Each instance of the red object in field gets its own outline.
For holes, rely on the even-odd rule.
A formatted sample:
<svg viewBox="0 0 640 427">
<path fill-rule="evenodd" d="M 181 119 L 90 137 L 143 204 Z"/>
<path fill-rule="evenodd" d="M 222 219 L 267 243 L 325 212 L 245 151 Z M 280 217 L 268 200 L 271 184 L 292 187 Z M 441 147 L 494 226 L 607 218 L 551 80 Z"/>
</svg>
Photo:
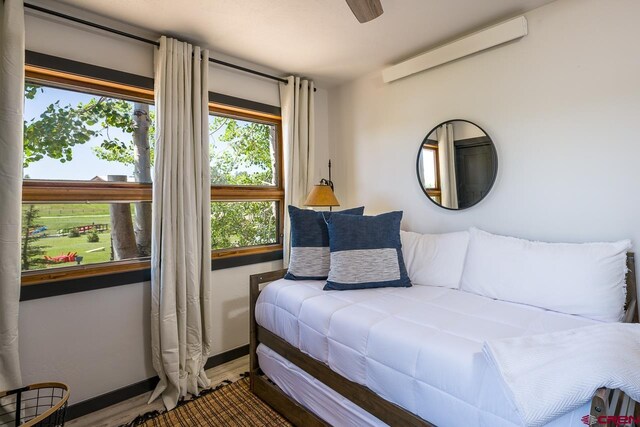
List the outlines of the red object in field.
<svg viewBox="0 0 640 427">
<path fill-rule="evenodd" d="M 72 253 L 70 252 L 66 254 L 67 255 L 64 254 L 57 256 L 52 257 L 46 256 L 43 258 L 51 263 L 56 263 L 54 264 L 61 263 L 74 262 L 76 259 L 77 252 Z"/>
</svg>

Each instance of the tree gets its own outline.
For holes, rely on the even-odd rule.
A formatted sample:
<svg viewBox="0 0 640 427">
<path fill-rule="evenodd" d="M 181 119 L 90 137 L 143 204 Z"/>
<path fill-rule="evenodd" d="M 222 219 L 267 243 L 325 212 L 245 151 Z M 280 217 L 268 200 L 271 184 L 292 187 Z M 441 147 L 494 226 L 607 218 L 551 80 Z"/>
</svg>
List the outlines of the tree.
<svg viewBox="0 0 640 427">
<path fill-rule="evenodd" d="M 114 260 L 122 260 L 134 258 L 139 256 L 135 237 L 130 205 L 129 203 L 112 203 L 109 208 L 110 212 L 111 226 L 111 240 Z M 108 175 L 108 181 L 127 182 L 127 176 L 115 175 Z"/>
<path fill-rule="evenodd" d="M 103 142 L 100 146 L 92 148 L 98 158 L 109 161 L 115 161 L 127 165 L 131 165 L 134 169 L 133 174 L 136 182 L 148 183 L 152 182 L 151 170 L 154 160 L 154 144 L 152 144 L 155 135 L 154 114 L 149 111 L 149 105 L 142 103 L 134 103 L 131 116 L 133 124 L 132 129 L 132 140 L 123 144 L 107 142 Z M 152 217 L 151 204 L 140 202 L 134 204 L 135 216 L 133 227 L 137 247 L 138 255 L 143 257 L 151 255 L 151 225 Z M 116 211 L 124 211 L 124 209 Z"/>
<path fill-rule="evenodd" d="M 132 139 L 124 144 L 104 142 L 99 146 L 93 148 L 94 155 L 101 159 L 133 166 L 133 176 L 136 182 L 151 182 L 151 168 L 154 158 L 154 148 L 152 142 L 155 134 L 154 119 L 153 113 L 149 111 L 149 105 L 137 102 L 133 106 L 131 117 L 133 122 L 132 131 Z M 138 256 L 145 257 L 151 255 L 151 203 L 134 203 L 134 217 L 133 226 Z M 126 212 L 130 208 L 128 204 L 120 209 L 112 209 L 112 235 L 116 228 L 114 223 L 129 222 L 126 218 L 117 216 Z M 130 252 L 128 248 L 119 248 L 114 255 L 117 259 L 125 259 L 125 252 Z M 129 231 L 120 227 L 122 233 Z M 123 241 L 124 236 L 116 240 Z"/>
<path fill-rule="evenodd" d="M 228 145 L 224 150 L 218 151 L 211 147 L 212 167 L 211 173 L 212 183 L 219 185 L 273 185 L 275 165 L 274 149 L 273 144 L 275 140 L 272 136 L 273 126 L 252 122 L 245 122 L 216 116 L 210 126 L 210 135 L 224 128 L 218 140 Z M 253 172 L 246 172 L 247 168 Z"/>
<path fill-rule="evenodd" d="M 212 247 L 216 249 L 249 246 L 273 243 L 276 235 L 276 219 L 272 206 L 273 202 L 213 202 L 211 210 L 211 220 L 212 224 L 211 231 Z"/>
<path fill-rule="evenodd" d="M 152 162 L 151 155 L 151 147 L 149 141 L 149 130 L 153 123 L 149 113 L 149 105 L 135 102 L 133 110 L 133 123 L 134 121 L 133 142 L 134 177 L 137 182 L 151 182 L 151 166 Z M 133 205 L 135 210 L 134 230 L 138 253 L 141 256 L 151 256 L 151 248 L 152 212 L 150 203 L 137 203 Z"/>
<path fill-rule="evenodd" d="M 134 125 L 131 115 L 131 102 L 104 97 L 93 98 L 86 104 L 80 103 L 76 106 L 69 105 L 61 105 L 59 100 L 49 105 L 39 117 L 25 122 L 24 131 L 24 167 L 45 157 L 59 160 L 63 163 L 73 159 L 73 146 L 89 142 L 92 138 L 101 137 L 103 140 L 100 146 L 115 153 L 127 150 L 127 142 L 109 136 L 109 128 L 118 128 L 127 133 L 132 133 Z M 25 98 L 32 101 L 39 92 L 44 91 L 41 87 L 30 84 L 25 84 Z"/>
<path fill-rule="evenodd" d="M 22 241 L 21 262 L 23 271 L 29 270 L 33 268 L 42 268 L 48 263 L 44 258 L 46 246 L 37 244 L 37 241 L 41 239 L 40 235 L 34 231 L 42 226 L 41 224 L 37 224 L 37 220 L 39 217 L 39 210 L 33 205 L 29 205 L 27 209 L 23 211 L 23 234 Z"/>
</svg>

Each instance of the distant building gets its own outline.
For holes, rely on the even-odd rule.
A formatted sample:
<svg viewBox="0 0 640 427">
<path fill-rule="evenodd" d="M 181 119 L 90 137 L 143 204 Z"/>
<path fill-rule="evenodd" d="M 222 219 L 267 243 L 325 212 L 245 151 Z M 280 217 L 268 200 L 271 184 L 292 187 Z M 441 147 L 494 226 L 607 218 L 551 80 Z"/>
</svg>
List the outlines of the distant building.
<svg viewBox="0 0 640 427">
<path fill-rule="evenodd" d="M 108 176 L 94 176 L 94 177 L 90 179 L 90 181 L 97 182 L 107 182 L 108 180 Z M 132 176 L 127 176 L 127 181 L 125 182 L 136 182 L 134 177 Z"/>
</svg>

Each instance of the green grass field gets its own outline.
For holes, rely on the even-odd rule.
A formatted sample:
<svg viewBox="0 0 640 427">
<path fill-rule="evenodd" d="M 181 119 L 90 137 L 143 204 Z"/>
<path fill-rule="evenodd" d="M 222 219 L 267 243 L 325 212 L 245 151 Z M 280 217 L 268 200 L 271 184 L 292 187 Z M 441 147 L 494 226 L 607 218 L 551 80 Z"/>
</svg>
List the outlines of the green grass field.
<svg viewBox="0 0 640 427">
<path fill-rule="evenodd" d="M 111 248 L 110 233 L 99 233 L 99 242 L 89 243 L 85 234 L 79 237 L 71 238 L 66 236 L 58 237 L 49 237 L 40 239 L 36 244 L 45 246 L 46 255 L 51 256 L 55 256 L 70 253 L 77 252 L 77 255 L 84 257 L 81 264 L 88 264 L 110 261 Z M 75 265 L 75 263 L 54 264 L 49 266 L 50 267 Z M 104 250 L 95 252 L 87 253 L 87 251 L 104 247 Z"/>
<path fill-rule="evenodd" d="M 38 217 L 34 223 L 38 226 L 48 227 L 41 235 L 42 237 L 33 244 L 42 246 L 46 256 L 52 257 L 74 252 L 83 257 L 81 264 L 90 264 L 110 261 L 111 253 L 111 237 L 109 231 L 99 232 L 99 242 L 88 243 L 86 234 L 81 234 L 80 237 L 56 236 L 63 229 L 75 228 L 95 224 L 110 224 L 109 204 L 39 204 L 35 206 L 38 211 Z M 50 264 L 48 268 L 76 265 L 77 262 L 69 263 Z M 104 250 L 88 253 L 87 251 L 104 247 Z M 23 205 L 23 212 L 28 209 L 29 205 Z"/>
<path fill-rule="evenodd" d="M 31 229 L 47 228 L 36 234 L 42 237 L 31 244 L 43 247 L 44 256 L 53 257 L 74 253 L 83 257 L 81 265 L 107 262 L 111 260 L 110 207 L 108 203 L 93 204 L 83 203 L 71 204 L 34 204 L 37 211 L 37 218 L 33 221 Z M 212 206 L 212 248 L 216 249 L 269 243 L 277 241 L 276 228 L 276 218 L 273 212 L 273 202 L 215 202 Z M 87 232 L 77 237 L 68 237 L 68 230 L 92 225 L 101 225 L 105 228 L 99 232 L 99 241 L 92 243 L 87 241 Z M 76 265 L 76 262 L 66 263 L 50 264 L 45 267 L 52 268 Z M 24 212 L 28 211 L 30 205 L 23 205 L 23 221 L 25 217 Z M 98 248 L 105 248 L 95 252 L 87 252 Z M 132 214 L 134 204 L 130 204 Z"/>
</svg>

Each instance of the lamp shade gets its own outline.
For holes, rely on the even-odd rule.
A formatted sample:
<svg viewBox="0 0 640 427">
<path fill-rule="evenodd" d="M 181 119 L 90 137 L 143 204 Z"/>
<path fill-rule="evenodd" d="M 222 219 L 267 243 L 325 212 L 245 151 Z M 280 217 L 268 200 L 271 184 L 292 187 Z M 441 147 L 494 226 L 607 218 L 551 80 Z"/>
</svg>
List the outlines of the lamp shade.
<svg viewBox="0 0 640 427">
<path fill-rule="evenodd" d="M 307 197 L 304 203 L 305 206 L 316 207 L 326 207 L 339 206 L 340 204 L 335 196 L 333 191 L 329 185 L 323 184 L 316 184 Z"/>
</svg>

